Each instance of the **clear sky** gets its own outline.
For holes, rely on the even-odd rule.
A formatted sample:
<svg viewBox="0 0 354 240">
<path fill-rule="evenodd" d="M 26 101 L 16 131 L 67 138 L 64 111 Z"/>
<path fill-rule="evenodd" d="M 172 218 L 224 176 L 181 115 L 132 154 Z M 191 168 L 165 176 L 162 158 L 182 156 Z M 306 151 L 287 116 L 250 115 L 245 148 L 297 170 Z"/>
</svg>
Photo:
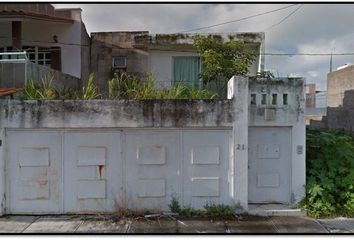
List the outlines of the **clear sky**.
<svg viewBox="0 0 354 240">
<path fill-rule="evenodd" d="M 322 4 L 299 4 L 279 11 L 248 19 L 202 30 L 198 32 L 265 32 L 266 38 L 266 53 L 343 53 L 354 52 L 354 4 Z M 54 4 L 56 8 L 69 7 L 79 7 L 83 9 L 82 16 L 88 32 L 147 30 L 153 33 L 172 33 L 235 20 L 292 5 L 294 3 L 282 4 L 170 4 L 78 4 Z M 265 56 L 266 70 L 271 70 L 277 76 L 283 77 L 290 76 L 300 76 L 306 78 L 307 83 L 316 83 L 319 90 L 326 90 L 326 77 L 329 70 L 330 56 Z M 333 69 L 348 63 L 354 63 L 354 55 L 352 56 L 333 56 Z"/>
</svg>

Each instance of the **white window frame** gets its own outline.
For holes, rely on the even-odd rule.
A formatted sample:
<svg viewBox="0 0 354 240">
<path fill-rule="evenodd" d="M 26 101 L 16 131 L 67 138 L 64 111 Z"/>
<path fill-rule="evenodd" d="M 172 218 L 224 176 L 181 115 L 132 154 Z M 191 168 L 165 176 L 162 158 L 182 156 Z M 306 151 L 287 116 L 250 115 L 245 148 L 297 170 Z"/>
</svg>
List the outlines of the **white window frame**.
<svg viewBox="0 0 354 240">
<path fill-rule="evenodd" d="M 43 65 L 44 66 L 51 67 L 51 58 L 46 59 L 46 54 L 48 53 L 52 53 L 49 51 L 41 51 L 43 50 L 39 48 L 47 48 L 45 47 L 34 46 L 34 51 L 32 52 L 28 52 L 28 54 L 34 54 L 35 58 L 34 61 L 32 60 L 35 64 Z M 40 53 L 43 54 L 43 58 L 40 59 L 39 56 Z M 41 64 L 39 64 L 39 61 L 43 61 L 43 63 Z M 48 48 L 50 48 L 49 46 Z M 28 57 L 29 59 L 29 56 Z"/>
</svg>

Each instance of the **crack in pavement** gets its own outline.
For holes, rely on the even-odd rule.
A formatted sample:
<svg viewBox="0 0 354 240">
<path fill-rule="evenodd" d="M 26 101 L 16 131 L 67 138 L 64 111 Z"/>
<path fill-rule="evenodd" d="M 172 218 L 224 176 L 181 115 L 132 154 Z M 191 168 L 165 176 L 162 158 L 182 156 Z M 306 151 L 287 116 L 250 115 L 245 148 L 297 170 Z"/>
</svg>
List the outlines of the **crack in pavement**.
<svg viewBox="0 0 354 240">
<path fill-rule="evenodd" d="M 27 229 L 34 223 L 41 218 L 41 216 L 37 216 L 37 218 L 36 218 L 24 228 L 21 232 L 21 233 L 25 233 L 23 232 Z"/>
</svg>

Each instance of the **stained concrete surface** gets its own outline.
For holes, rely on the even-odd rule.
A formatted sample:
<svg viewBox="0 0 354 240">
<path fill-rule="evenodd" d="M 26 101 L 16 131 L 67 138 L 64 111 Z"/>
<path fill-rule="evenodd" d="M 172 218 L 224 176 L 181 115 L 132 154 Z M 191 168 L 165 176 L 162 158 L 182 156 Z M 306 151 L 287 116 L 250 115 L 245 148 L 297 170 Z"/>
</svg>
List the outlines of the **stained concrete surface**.
<svg viewBox="0 0 354 240">
<path fill-rule="evenodd" d="M 323 226 L 331 233 L 354 233 L 354 219 L 342 218 L 335 218 L 333 219 L 321 219 L 320 218 L 319 223 Z"/>
<path fill-rule="evenodd" d="M 146 219 L 141 219 L 139 220 L 134 220 L 129 227 L 127 233 L 157 233 L 170 234 L 177 233 L 177 225 L 176 221 L 173 220 L 159 219 L 150 220 Z"/>
<path fill-rule="evenodd" d="M 228 231 L 231 233 L 276 233 L 276 229 L 275 227 L 270 220 L 270 217 L 269 217 L 248 216 L 244 217 L 243 217 L 236 221 L 229 221 L 226 223 Z"/>
<path fill-rule="evenodd" d="M 100 234 L 104 233 L 127 234 L 137 234 L 141 233 L 160 234 L 208 234 L 212 233 L 229 234 L 246 233 L 246 234 L 293 233 L 354 233 L 354 219 L 343 218 L 325 219 L 314 219 L 306 217 L 290 216 L 274 216 L 270 217 L 252 216 L 242 216 L 234 220 L 223 220 L 213 221 L 205 219 L 179 219 L 165 217 L 152 219 L 142 218 L 144 217 L 120 219 L 110 215 L 105 216 L 89 215 L 28 216 L 15 215 L 0 217 L 0 233 L 4 234 L 9 233 L 95 233 Z"/>
<path fill-rule="evenodd" d="M 72 233 L 76 231 L 79 226 L 83 223 L 83 219 L 81 217 L 71 216 L 43 216 L 45 217 L 41 217 L 37 220 L 28 226 L 23 232 L 26 233 L 47 233 L 45 232 L 52 233 Z"/>
<path fill-rule="evenodd" d="M 322 233 L 326 232 L 326 229 L 317 221 L 313 219 L 305 217 L 300 218 L 298 217 L 282 217 L 278 216 L 280 217 L 272 217 L 271 220 L 277 231 L 281 233 Z"/>
<path fill-rule="evenodd" d="M 0 217 L 0 233 L 18 233 L 22 232 L 35 221 L 40 218 L 36 216 L 6 216 L 4 217 Z"/>
<path fill-rule="evenodd" d="M 122 219 L 122 220 L 111 218 L 113 217 L 97 216 L 85 216 L 83 220 L 83 223 L 77 228 L 75 232 L 78 233 L 125 233 L 131 225 L 132 221 L 129 219 Z"/>
<path fill-rule="evenodd" d="M 177 220 L 177 225 L 178 233 L 194 233 L 192 234 L 201 233 L 199 234 L 206 233 L 226 233 L 226 226 L 224 221 L 217 221 L 197 220 Z"/>
</svg>

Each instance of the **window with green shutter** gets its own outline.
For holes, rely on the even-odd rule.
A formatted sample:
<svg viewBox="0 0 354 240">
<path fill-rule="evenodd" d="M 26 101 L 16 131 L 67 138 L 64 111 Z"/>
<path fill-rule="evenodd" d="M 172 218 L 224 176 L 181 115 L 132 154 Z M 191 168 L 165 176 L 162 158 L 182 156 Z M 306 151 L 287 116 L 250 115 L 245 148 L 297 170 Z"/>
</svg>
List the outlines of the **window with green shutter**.
<svg viewBox="0 0 354 240">
<path fill-rule="evenodd" d="M 174 80 L 174 83 L 180 84 L 184 84 L 189 86 L 198 87 L 200 82 L 199 79 L 200 67 L 200 58 L 198 57 L 173 57 Z"/>
</svg>

